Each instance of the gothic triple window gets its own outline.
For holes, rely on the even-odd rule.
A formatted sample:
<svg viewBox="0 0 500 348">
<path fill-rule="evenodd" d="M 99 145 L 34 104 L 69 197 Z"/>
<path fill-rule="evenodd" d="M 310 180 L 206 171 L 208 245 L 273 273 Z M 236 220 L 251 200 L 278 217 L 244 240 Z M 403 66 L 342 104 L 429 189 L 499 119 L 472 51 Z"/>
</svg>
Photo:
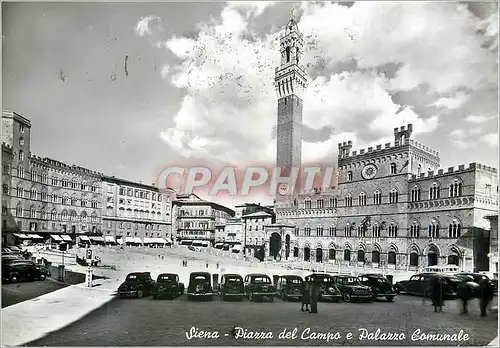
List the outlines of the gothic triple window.
<svg viewBox="0 0 500 348">
<path fill-rule="evenodd" d="M 393 222 L 392 222 L 388 229 L 389 235 L 389 237 L 396 238 L 398 234 L 398 226 Z"/>
<path fill-rule="evenodd" d="M 462 183 L 457 180 L 456 180 L 450 185 L 449 190 L 449 197 L 458 197 L 462 195 Z"/>
<path fill-rule="evenodd" d="M 322 198 L 319 198 L 317 201 L 317 208 L 322 209 L 324 208 L 324 202 Z"/>
<path fill-rule="evenodd" d="M 323 237 L 323 227 L 317 227 L 316 230 L 316 235 L 319 237 Z"/>
<path fill-rule="evenodd" d="M 381 192 L 377 190 L 374 194 L 373 199 L 375 205 L 380 205 L 382 201 L 382 196 Z"/>
<path fill-rule="evenodd" d="M 311 200 L 308 198 L 307 197 L 304 203 L 305 205 L 305 209 L 311 209 Z"/>
<path fill-rule="evenodd" d="M 366 230 L 364 226 L 358 226 L 357 237 L 365 238 L 366 236 Z"/>
<path fill-rule="evenodd" d="M 359 205 L 361 206 L 365 206 L 366 204 L 366 195 L 363 191 L 359 196 Z"/>
<path fill-rule="evenodd" d="M 439 225 L 435 220 L 431 221 L 431 222 L 428 227 L 428 232 L 429 238 L 439 238 Z"/>
<path fill-rule="evenodd" d="M 337 198 L 333 197 L 332 196 L 329 200 L 329 207 L 332 208 L 336 208 L 337 206 Z"/>
<path fill-rule="evenodd" d="M 351 224 L 350 226 L 349 224 L 345 226 L 345 230 L 344 233 L 345 237 L 352 237 L 352 229 Z"/>
<path fill-rule="evenodd" d="M 421 191 L 419 187 L 417 186 L 416 186 L 412 189 L 411 194 L 411 202 L 415 202 L 420 201 L 420 197 Z"/>
<path fill-rule="evenodd" d="M 439 184 L 434 183 L 431 187 L 429 193 L 429 199 L 439 199 L 440 197 L 440 187 L 437 185 Z"/>
<path fill-rule="evenodd" d="M 352 196 L 349 194 L 345 196 L 345 206 L 347 207 L 351 207 L 352 205 Z"/>
<path fill-rule="evenodd" d="M 378 224 L 374 224 L 372 227 L 372 234 L 374 238 L 380 238 L 381 232 L 380 234 L 381 230 L 381 229 L 379 225 Z"/>
<path fill-rule="evenodd" d="M 330 227 L 329 230 L 329 236 L 332 237 L 336 237 L 336 227 Z"/>
<path fill-rule="evenodd" d="M 311 235 L 311 231 L 310 227 L 305 227 L 304 231 L 304 235 L 307 237 L 310 237 Z"/>
<path fill-rule="evenodd" d="M 398 203 L 398 192 L 395 188 L 391 190 L 389 194 L 389 203 Z"/>
<path fill-rule="evenodd" d="M 410 237 L 413 238 L 419 238 L 419 230 L 420 228 L 418 223 L 414 221 L 410 227 Z"/>
<path fill-rule="evenodd" d="M 393 174 L 397 174 L 397 168 L 396 163 L 391 163 L 390 168 L 390 173 Z"/>
<path fill-rule="evenodd" d="M 457 220 L 453 220 L 453 221 L 449 226 L 449 230 L 448 232 L 449 238 L 460 238 L 461 234 L 461 224 Z"/>
</svg>

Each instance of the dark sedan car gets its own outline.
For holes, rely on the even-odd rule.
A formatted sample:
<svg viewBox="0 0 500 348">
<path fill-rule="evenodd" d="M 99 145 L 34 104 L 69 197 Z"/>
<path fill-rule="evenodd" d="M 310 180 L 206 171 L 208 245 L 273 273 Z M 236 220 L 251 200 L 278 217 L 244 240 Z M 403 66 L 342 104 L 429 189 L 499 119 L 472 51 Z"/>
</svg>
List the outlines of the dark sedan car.
<svg viewBox="0 0 500 348">
<path fill-rule="evenodd" d="M 161 273 L 157 278 L 156 283 L 154 288 L 153 297 L 156 299 L 168 297 L 170 298 L 174 298 L 183 294 L 184 292 L 184 285 L 181 281 L 180 283 L 178 274 L 170 273 Z"/>
<path fill-rule="evenodd" d="M 36 264 L 30 261 L 25 261 L 19 260 L 11 263 L 2 265 L 2 278 L 12 283 L 15 283 L 20 281 L 24 281 L 45 280 L 50 274 L 46 267 Z"/>
<path fill-rule="evenodd" d="M 237 274 L 225 274 L 221 276 L 221 280 L 218 286 L 218 292 L 220 297 L 222 301 L 232 298 L 234 298 L 242 301 L 245 295 L 243 277 Z"/>
<path fill-rule="evenodd" d="M 413 295 L 423 296 L 428 297 L 430 296 L 430 288 L 429 288 L 431 279 L 435 277 L 441 277 L 444 281 L 444 298 L 452 298 L 456 297 L 457 286 L 463 281 L 455 276 L 449 274 L 431 273 L 422 273 L 411 276 L 410 280 L 396 282 L 394 286 L 396 293 L 405 293 Z"/>
<path fill-rule="evenodd" d="M 373 297 L 370 287 L 363 285 L 360 281 L 358 277 L 350 275 L 334 275 L 335 281 L 342 295 L 342 299 L 346 302 L 350 302 L 358 300 L 360 301 L 371 302 Z"/>
<path fill-rule="evenodd" d="M 262 299 L 266 298 L 270 300 L 271 302 L 274 301 L 274 297 L 276 294 L 276 290 L 272 283 L 270 277 L 264 274 L 256 274 L 250 274 L 246 276 L 244 281 L 245 285 L 245 292 L 249 300 L 253 301 L 258 298 Z"/>
<path fill-rule="evenodd" d="M 125 281 L 120 285 L 118 289 L 118 293 L 121 298 L 130 297 L 142 298 L 142 297 L 150 295 L 154 292 L 155 282 L 151 277 L 150 272 L 135 272 L 127 275 Z"/>
<path fill-rule="evenodd" d="M 211 274 L 207 272 L 194 272 L 190 274 L 190 280 L 189 285 L 187 290 L 188 300 L 192 300 L 196 298 L 201 299 L 209 300 L 213 300 L 213 289 L 211 283 Z"/>
<path fill-rule="evenodd" d="M 319 301 L 332 301 L 337 302 L 341 300 L 342 296 L 339 288 L 333 275 L 324 273 L 314 273 L 305 277 L 305 281 L 309 282 L 311 281 L 320 283 L 319 296 Z"/>
<path fill-rule="evenodd" d="M 373 300 L 376 300 L 378 298 L 385 297 L 391 303 L 394 299 L 396 293 L 392 285 L 386 277 L 381 274 L 365 274 L 359 276 L 359 279 L 362 284 L 370 287 L 372 294 Z"/>
<path fill-rule="evenodd" d="M 485 279 L 489 281 L 495 288 L 495 290 L 498 290 L 498 279 L 490 279 L 487 275 L 480 273 L 473 273 L 464 272 L 456 274 L 457 277 L 464 276 L 468 276 L 472 278 L 475 283 L 480 284 L 483 279 Z"/>
<path fill-rule="evenodd" d="M 302 289 L 304 280 L 300 276 L 294 275 L 284 275 L 279 277 L 277 284 L 277 294 L 282 300 L 295 299 L 301 300 L 302 296 Z"/>
</svg>

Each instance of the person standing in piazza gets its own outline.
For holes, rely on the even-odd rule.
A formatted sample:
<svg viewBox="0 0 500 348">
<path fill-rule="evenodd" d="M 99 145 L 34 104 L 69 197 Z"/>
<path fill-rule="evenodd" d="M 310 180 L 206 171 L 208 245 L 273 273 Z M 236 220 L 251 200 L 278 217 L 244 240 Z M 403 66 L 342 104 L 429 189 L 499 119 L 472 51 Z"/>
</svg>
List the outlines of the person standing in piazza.
<svg viewBox="0 0 500 348">
<path fill-rule="evenodd" d="M 430 297 L 431 295 L 432 304 L 434 307 L 434 312 L 442 312 L 442 310 L 444 299 L 444 282 L 442 278 L 437 276 L 436 277 L 432 277 L 429 283 Z"/>
<path fill-rule="evenodd" d="M 487 309 L 489 304 L 493 299 L 494 295 L 494 287 L 490 280 L 486 278 L 483 278 L 480 282 L 480 306 L 481 316 L 486 316 Z"/>
<path fill-rule="evenodd" d="M 311 283 L 312 281 L 310 288 L 311 289 L 310 294 L 311 308 L 310 313 L 318 313 L 317 310 L 317 305 L 319 297 L 319 284 L 318 280 L 312 278 Z"/>
<path fill-rule="evenodd" d="M 305 306 L 305 311 L 309 311 L 310 297 L 310 284 L 307 279 L 306 281 L 302 282 L 302 295 L 301 300 L 302 302 L 301 311 L 304 311 L 304 304 Z"/>
</svg>

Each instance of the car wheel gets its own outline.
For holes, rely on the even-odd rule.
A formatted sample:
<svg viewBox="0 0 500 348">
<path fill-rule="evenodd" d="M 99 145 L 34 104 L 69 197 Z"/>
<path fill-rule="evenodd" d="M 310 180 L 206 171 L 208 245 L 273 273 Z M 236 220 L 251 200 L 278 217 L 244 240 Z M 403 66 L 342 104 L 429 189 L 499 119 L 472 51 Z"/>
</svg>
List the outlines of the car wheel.
<svg viewBox="0 0 500 348">
<path fill-rule="evenodd" d="M 144 294 L 142 290 L 138 290 L 137 293 L 137 298 L 141 298 L 145 295 Z"/>
<path fill-rule="evenodd" d="M 45 274 L 41 274 L 39 279 L 43 281 L 44 280 L 46 279 L 46 275 Z"/>
<path fill-rule="evenodd" d="M 11 275 L 10 278 L 10 282 L 13 283 L 17 283 L 19 279 L 18 279 L 17 275 Z"/>
<path fill-rule="evenodd" d="M 248 296 L 249 301 L 253 301 L 254 299 L 253 293 L 250 292 Z"/>
<path fill-rule="evenodd" d="M 401 289 L 398 287 L 396 287 L 395 290 L 396 293 L 399 294 L 401 293 Z"/>
<path fill-rule="evenodd" d="M 394 296 L 388 296 L 386 297 L 387 301 L 392 302 L 393 302 L 394 298 Z"/>
<path fill-rule="evenodd" d="M 351 295 L 347 292 L 346 291 L 343 295 L 343 299 L 345 303 L 346 302 L 348 303 L 352 301 L 352 299 Z"/>
</svg>

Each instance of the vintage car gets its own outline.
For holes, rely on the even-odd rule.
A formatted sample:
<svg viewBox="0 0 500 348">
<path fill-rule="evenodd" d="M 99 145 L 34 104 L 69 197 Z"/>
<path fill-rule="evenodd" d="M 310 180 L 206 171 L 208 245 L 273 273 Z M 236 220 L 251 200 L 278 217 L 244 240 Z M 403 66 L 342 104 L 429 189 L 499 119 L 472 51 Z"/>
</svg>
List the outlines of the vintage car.
<svg viewBox="0 0 500 348">
<path fill-rule="evenodd" d="M 430 288 L 429 288 L 431 279 L 435 277 L 441 277 L 444 281 L 444 298 L 452 298 L 456 297 L 457 286 L 463 281 L 453 275 L 448 274 L 430 273 L 422 273 L 411 276 L 410 280 L 403 281 L 399 281 L 394 284 L 394 288 L 397 294 L 404 293 L 414 295 L 429 297 L 430 295 Z"/>
<path fill-rule="evenodd" d="M 155 281 L 151 277 L 150 272 L 135 272 L 127 275 L 125 281 L 120 285 L 118 289 L 118 293 L 121 298 L 130 297 L 142 298 L 142 297 L 150 295 L 154 292 L 155 285 Z"/>
<path fill-rule="evenodd" d="M 335 281 L 341 293 L 344 302 L 350 302 L 358 300 L 360 301 L 371 302 L 373 297 L 370 287 L 362 284 L 361 283 L 358 277 L 350 275 L 334 275 Z"/>
<path fill-rule="evenodd" d="M 370 287 L 372 294 L 373 300 L 376 300 L 378 298 L 385 297 L 391 303 L 394 299 L 396 293 L 392 285 L 386 277 L 381 274 L 365 274 L 359 276 L 359 279 L 362 284 Z"/>
<path fill-rule="evenodd" d="M 239 300 L 243 300 L 245 293 L 243 278 L 237 274 L 223 274 L 220 281 L 218 285 L 218 293 L 222 301 L 230 298 L 234 298 Z"/>
<path fill-rule="evenodd" d="M 496 291 L 498 288 L 498 280 L 496 279 L 490 279 L 486 274 L 480 273 L 471 273 L 463 272 L 455 275 L 456 276 L 458 277 L 463 276 L 467 276 L 472 277 L 474 282 L 478 284 L 480 284 L 483 279 L 485 279 L 489 281 L 495 288 Z"/>
<path fill-rule="evenodd" d="M 341 297 L 341 293 L 338 286 L 335 281 L 335 278 L 331 274 L 321 273 L 313 273 L 305 277 L 305 281 L 310 282 L 316 282 L 320 283 L 319 296 L 319 301 L 332 301 L 336 302 L 340 301 Z"/>
<path fill-rule="evenodd" d="M 179 281 L 179 275 L 172 273 L 161 273 L 157 278 L 154 289 L 153 294 L 153 298 L 157 299 L 162 298 L 168 297 L 170 298 L 174 298 L 183 294 L 184 292 L 184 284 Z"/>
<path fill-rule="evenodd" d="M 2 265 L 2 278 L 9 282 L 14 283 L 22 281 L 27 281 L 44 280 L 51 275 L 46 267 L 36 264 L 30 261 L 22 260 L 17 261 L 8 264 Z"/>
<path fill-rule="evenodd" d="M 245 293 L 250 301 L 254 301 L 256 299 L 269 299 L 271 302 L 274 301 L 274 297 L 276 294 L 276 290 L 272 283 L 270 277 L 265 274 L 256 273 L 252 274 L 248 274 L 244 280 L 244 285 Z"/>
<path fill-rule="evenodd" d="M 198 299 L 213 300 L 213 289 L 211 283 L 211 274 L 207 272 L 192 272 L 190 275 L 190 280 L 189 285 L 187 290 L 188 300 L 192 300 L 196 298 Z"/>
<path fill-rule="evenodd" d="M 277 284 L 277 295 L 283 300 L 296 299 L 301 300 L 302 296 L 302 289 L 304 280 L 300 276 L 294 275 L 284 275 L 279 277 Z"/>
</svg>

